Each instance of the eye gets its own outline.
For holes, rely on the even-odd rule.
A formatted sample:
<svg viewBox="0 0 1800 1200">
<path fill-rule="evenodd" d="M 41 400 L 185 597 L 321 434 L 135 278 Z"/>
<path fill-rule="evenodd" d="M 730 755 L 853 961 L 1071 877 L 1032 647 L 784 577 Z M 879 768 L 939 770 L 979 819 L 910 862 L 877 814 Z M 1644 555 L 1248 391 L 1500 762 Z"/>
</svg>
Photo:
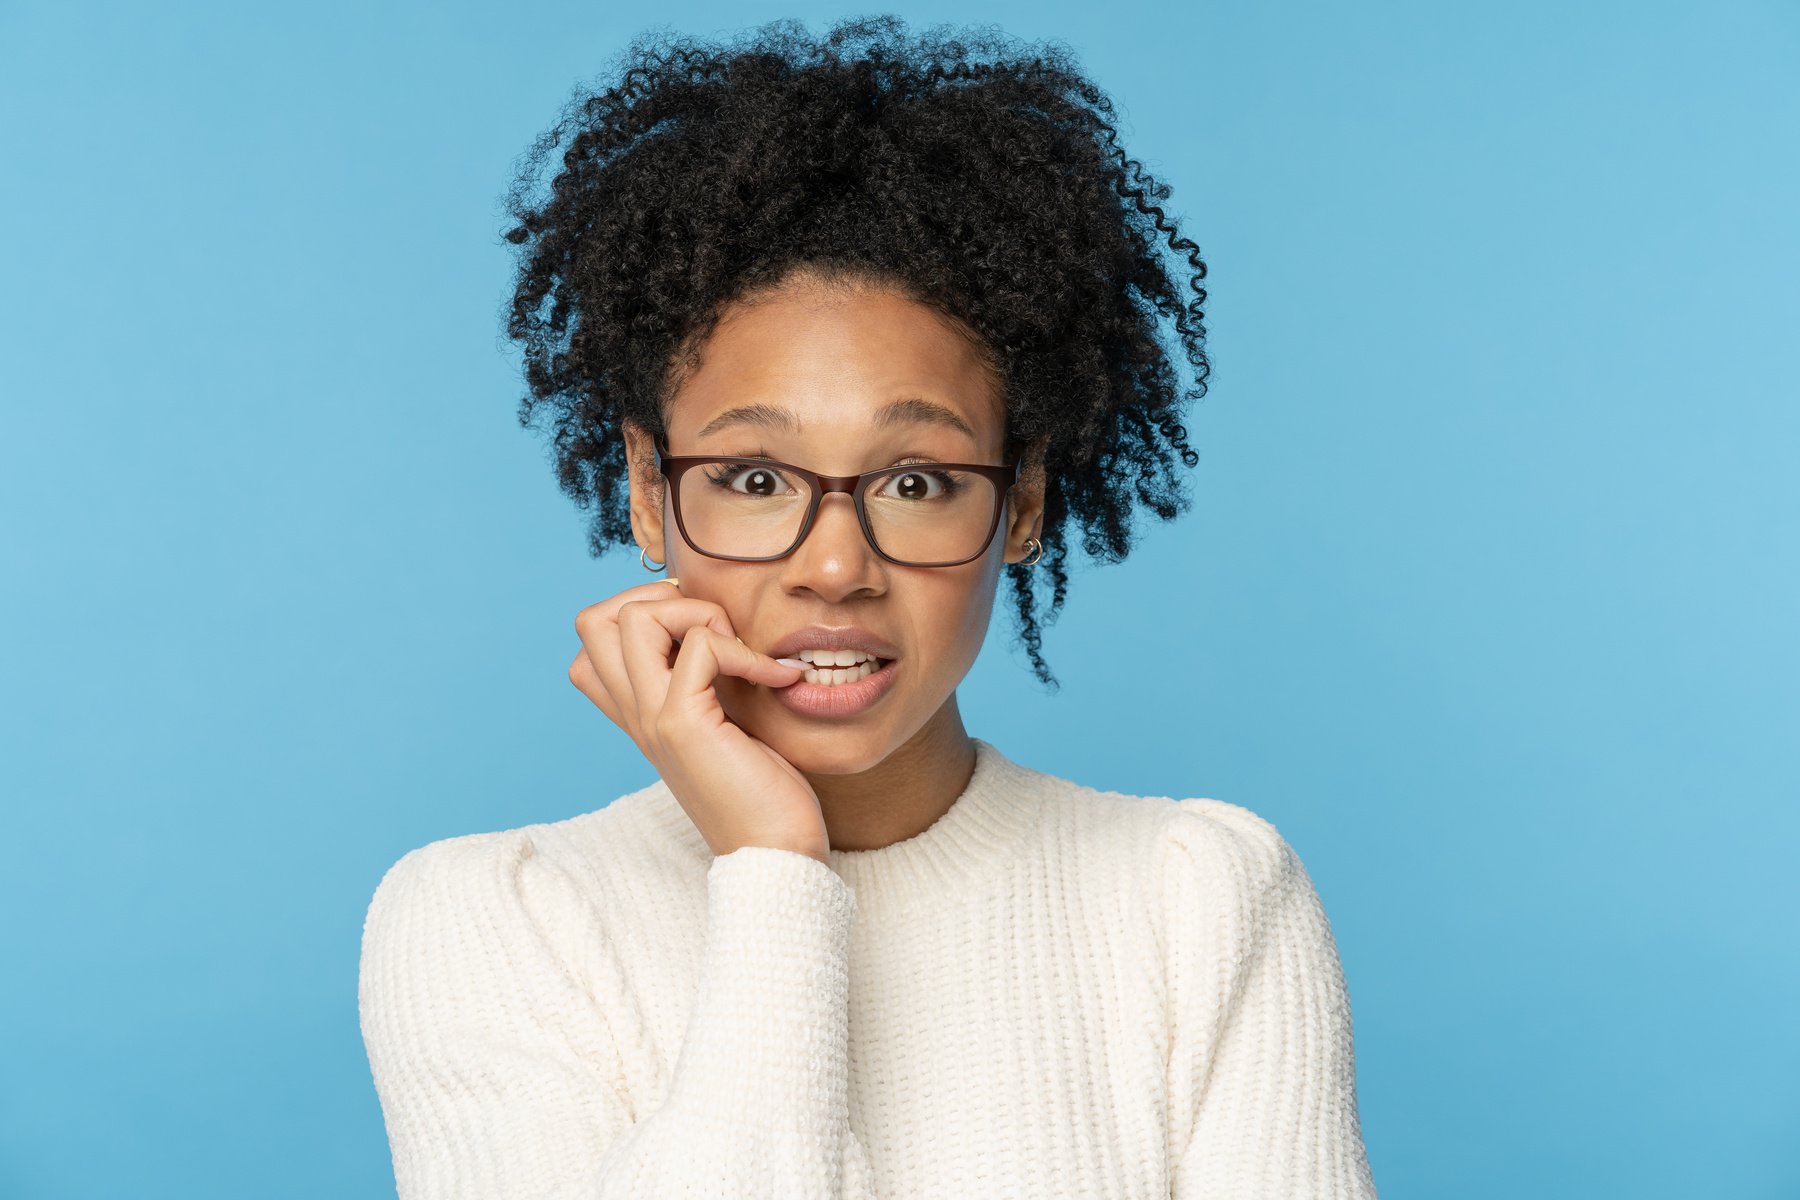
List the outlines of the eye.
<svg viewBox="0 0 1800 1200">
<path fill-rule="evenodd" d="M 898 472 L 882 480 L 877 494 L 884 498 L 911 501 L 924 501 L 945 499 L 957 493 L 963 485 L 952 471 L 919 469 Z"/>
<path fill-rule="evenodd" d="M 767 466 L 737 463 L 721 463 L 705 471 L 705 475 L 712 484 L 724 490 L 747 496 L 770 496 L 782 494 L 792 488 L 789 482 L 779 471 Z"/>
</svg>

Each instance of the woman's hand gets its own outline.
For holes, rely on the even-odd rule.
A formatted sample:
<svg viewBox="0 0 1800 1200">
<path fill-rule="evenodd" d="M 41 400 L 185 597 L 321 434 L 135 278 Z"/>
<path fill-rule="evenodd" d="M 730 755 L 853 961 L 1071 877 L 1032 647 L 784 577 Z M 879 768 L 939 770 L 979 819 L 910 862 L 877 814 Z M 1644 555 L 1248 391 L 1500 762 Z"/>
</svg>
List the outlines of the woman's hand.
<svg viewBox="0 0 1800 1200">
<path fill-rule="evenodd" d="M 728 720 L 713 685 L 721 673 L 780 688 L 798 681 L 805 672 L 752 650 L 735 635 L 724 609 L 714 602 L 683 596 L 669 579 L 632 587 L 581 611 L 574 622 L 582 644 L 569 669 L 570 681 L 628 735 L 657 770 L 717 856 L 751 845 L 790 849 L 826 861 L 829 841 L 818 798 L 803 774 L 773 750 Z"/>
</svg>

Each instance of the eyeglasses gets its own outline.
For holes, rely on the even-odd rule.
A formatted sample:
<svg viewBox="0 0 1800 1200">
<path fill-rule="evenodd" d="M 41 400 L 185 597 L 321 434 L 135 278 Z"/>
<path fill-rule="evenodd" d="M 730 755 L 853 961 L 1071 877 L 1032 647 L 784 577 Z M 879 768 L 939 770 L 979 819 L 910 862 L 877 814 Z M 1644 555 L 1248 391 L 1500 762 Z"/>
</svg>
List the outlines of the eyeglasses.
<svg viewBox="0 0 1800 1200">
<path fill-rule="evenodd" d="M 668 479 L 677 526 L 690 547 L 707 557 L 742 562 L 775 561 L 794 553 L 810 532 L 823 497 L 837 491 L 851 496 L 866 539 L 881 558 L 903 566 L 953 566 L 972 561 L 986 551 L 998 526 L 1004 498 L 1016 480 L 1019 465 L 911 462 L 850 476 L 828 476 L 764 457 L 667 456 L 657 445 L 658 469 Z"/>
</svg>

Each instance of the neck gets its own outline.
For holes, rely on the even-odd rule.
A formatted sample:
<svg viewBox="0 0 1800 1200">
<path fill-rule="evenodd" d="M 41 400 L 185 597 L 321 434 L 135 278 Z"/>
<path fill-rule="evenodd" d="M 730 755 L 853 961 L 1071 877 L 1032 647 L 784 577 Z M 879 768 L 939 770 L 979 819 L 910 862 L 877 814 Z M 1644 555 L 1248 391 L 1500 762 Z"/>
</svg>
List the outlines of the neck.
<svg viewBox="0 0 1800 1200">
<path fill-rule="evenodd" d="M 914 837 L 939 820 L 963 793 L 974 771 L 975 745 L 963 727 L 954 691 L 935 715 L 904 744 L 870 769 L 852 774 L 806 775 L 819 798 L 832 850 L 859 851 L 877 849 Z"/>
</svg>

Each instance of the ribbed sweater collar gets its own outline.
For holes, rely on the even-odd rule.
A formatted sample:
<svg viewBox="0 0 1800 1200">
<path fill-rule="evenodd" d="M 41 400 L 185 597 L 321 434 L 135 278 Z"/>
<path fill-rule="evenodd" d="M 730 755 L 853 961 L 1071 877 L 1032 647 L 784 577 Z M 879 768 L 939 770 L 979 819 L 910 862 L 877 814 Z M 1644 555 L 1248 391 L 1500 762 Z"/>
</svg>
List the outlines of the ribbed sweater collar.
<svg viewBox="0 0 1800 1200">
<path fill-rule="evenodd" d="M 940 904 L 981 888 L 1021 853 L 1025 835 L 1037 824 L 1045 799 L 1046 776 L 1012 761 L 988 741 L 974 736 L 975 766 L 965 789 L 938 821 L 914 836 L 881 848 L 857 851 L 829 850 L 830 865 L 855 893 L 858 914 L 873 919 Z M 662 833 L 681 842 L 695 854 L 710 857 L 711 850 L 661 779 L 645 790 L 649 810 Z"/>
</svg>

